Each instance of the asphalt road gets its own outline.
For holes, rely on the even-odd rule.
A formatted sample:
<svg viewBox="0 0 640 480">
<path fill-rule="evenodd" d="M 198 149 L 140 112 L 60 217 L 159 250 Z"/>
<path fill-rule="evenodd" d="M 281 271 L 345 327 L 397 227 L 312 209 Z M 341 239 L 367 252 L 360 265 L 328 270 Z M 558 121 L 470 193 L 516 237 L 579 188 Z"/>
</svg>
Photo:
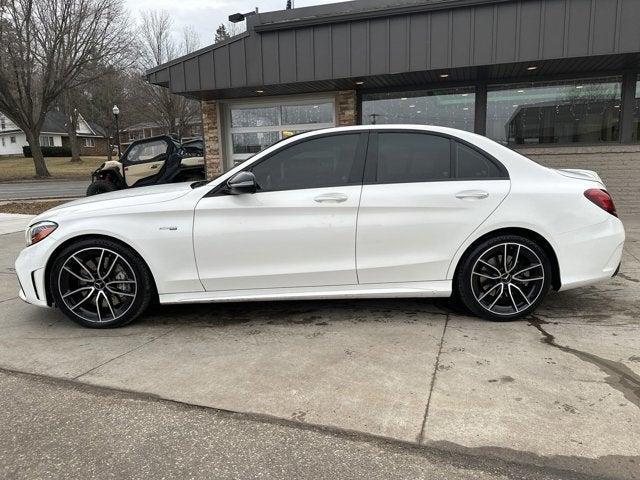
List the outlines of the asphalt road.
<svg viewBox="0 0 640 480">
<path fill-rule="evenodd" d="M 78 181 L 66 180 L 43 180 L 45 181 L 29 182 L 0 183 L 0 201 L 50 198 L 71 198 L 84 196 L 87 188 L 90 182 L 85 180 Z"/>
<path fill-rule="evenodd" d="M 232 413 L 158 400 L 151 397 L 86 386 L 66 381 L 0 371 L 0 478 L 27 479 L 170 478 L 193 479 L 198 478 L 233 479 L 374 479 L 485 480 L 520 479 L 524 480 L 583 479 L 587 477 L 569 473 L 450 453 L 370 436 L 300 425 L 291 422 Z"/>
</svg>

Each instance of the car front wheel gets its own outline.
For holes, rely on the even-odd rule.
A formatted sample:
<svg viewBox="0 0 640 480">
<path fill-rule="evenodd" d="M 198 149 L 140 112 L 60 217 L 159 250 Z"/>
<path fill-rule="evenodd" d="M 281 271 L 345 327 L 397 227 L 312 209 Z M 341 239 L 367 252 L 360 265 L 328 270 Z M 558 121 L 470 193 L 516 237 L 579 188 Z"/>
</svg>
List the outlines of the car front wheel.
<svg viewBox="0 0 640 480">
<path fill-rule="evenodd" d="M 515 235 L 505 235 L 485 240 L 477 245 L 464 257 L 455 282 L 457 296 L 468 309 L 479 317 L 495 321 L 505 321 L 521 318 L 534 311 L 549 291 L 551 283 L 551 265 L 547 254 L 539 245 L 527 238 Z"/>
<path fill-rule="evenodd" d="M 150 273 L 145 263 L 130 249 L 116 242 L 106 239 L 86 239 L 73 244 L 64 249 L 57 257 L 52 267 L 49 279 L 49 286 L 55 305 L 73 321 L 83 326 L 93 328 L 105 328 L 122 326 L 132 321 L 146 309 L 154 292 Z"/>
</svg>

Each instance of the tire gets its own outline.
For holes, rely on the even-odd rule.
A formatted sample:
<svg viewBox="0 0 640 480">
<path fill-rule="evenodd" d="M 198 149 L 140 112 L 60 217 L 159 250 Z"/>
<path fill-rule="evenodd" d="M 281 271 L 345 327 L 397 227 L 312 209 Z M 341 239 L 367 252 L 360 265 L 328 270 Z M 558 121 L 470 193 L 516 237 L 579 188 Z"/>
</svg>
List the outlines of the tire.
<svg viewBox="0 0 640 480">
<path fill-rule="evenodd" d="M 112 183 L 107 180 L 97 180 L 92 183 L 88 187 L 86 192 L 86 196 L 90 196 L 113 191 L 117 190 L 116 186 Z"/>
<path fill-rule="evenodd" d="M 132 321 L 145 311 L 155 293 L 154 283 L 150 271 L 142 259 L 129 248 L 119 243 L 108 239 L 96 238 L 81 240 L 64 248 L 56 258 L 49 273 L 49 288 L 55 305 L 71 320 L 85 327 L 92 328 L 110 328 L 124 326 Z"/>
<path fill-rule="evenodd" d="M 519 319 L 533 312 L 547 294 L 551 286 L 552 269 L 550 260 L 544 249 L 530 239 L 516 235 L 503 235 L 482 241 L 463 256 L 454 284 L 455 289 L 454 296 L 458 298 L 468 310 L 477 316 L 492 321 L 507 321 Z"/>
</svg>

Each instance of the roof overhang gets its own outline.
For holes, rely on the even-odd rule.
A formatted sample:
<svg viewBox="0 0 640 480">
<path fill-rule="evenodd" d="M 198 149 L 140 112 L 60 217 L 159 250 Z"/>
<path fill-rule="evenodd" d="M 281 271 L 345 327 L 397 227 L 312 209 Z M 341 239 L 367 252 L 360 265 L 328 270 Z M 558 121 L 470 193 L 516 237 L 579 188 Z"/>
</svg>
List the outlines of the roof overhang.
<svg viewBox="0 0 640 480">
<path fill-rule="evenodd" d="M 471 82 L 559 77 L 568 75 L 607 74 L 625 69 L 640 70 L 640 3 L 636 0 L 618 0 L 618 11 L 612 11 L 601 2 L 574 0 L 565 8 L 564 3 L 553 0 L 395 0 L 360 0 L 249 16 L 247 32 L 147 71 L 147 78 L 150 83 L 169 88 L 174 93 L 201 100 L 304 93 L 359 88 L 390 88 L 403 86 L 452 85 Z M 526 70 L 534 64 L 537 70 Z"/>
</svg>

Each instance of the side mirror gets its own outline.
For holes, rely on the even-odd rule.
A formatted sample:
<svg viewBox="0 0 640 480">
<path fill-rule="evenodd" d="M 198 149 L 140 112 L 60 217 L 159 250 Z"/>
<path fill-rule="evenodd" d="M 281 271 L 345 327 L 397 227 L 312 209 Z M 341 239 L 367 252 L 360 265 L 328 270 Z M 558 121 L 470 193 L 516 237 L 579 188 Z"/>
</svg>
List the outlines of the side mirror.
<svg viewBox="0 0 640 480">
<path fill-rule="evenodd" d="M 227 193 L 235 195 L 247 193 L 255 193 L 257 189 L 257 183 L 254 174 L 248 171 L 243 171 L 238 173 L 229 179 L 226 184 Z"/>
</svg>

